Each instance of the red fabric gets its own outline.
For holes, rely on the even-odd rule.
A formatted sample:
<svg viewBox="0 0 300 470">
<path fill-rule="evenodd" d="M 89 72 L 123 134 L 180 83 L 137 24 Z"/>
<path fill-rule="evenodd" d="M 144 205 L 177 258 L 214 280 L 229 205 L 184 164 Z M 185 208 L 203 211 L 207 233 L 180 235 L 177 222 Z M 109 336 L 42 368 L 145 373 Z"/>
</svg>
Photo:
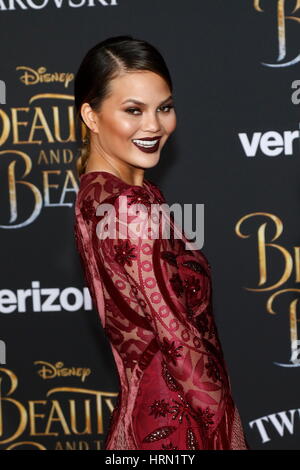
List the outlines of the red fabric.
<svg viewBox="0 0 300 470">
<path fill-rule="evenodd" d="M 104 171 L 94 171 L 82 175 L 76 201 L 75 234 L 77 247 L 81 257 L 87 283 L 95 306 L 99 313 L 102 324 L 109 339 L 119 375 L 120 389 L 117 405 L 113 411 L 104 449 L 166 450 L 171 449 L 185 450 L 210 449 L 231 450 L 250 449 L 244 434 L 238 410 L 232 398 L 229 378 L 212 311 L 211 267 L 201 250 L 187 248 L 187 240 L 167 211 L 154 213 L 152 207 L 166 202 L 161 190 L 153 183 L 144 179 L 143 187 L 127 184 L 114 175 Z M 113 238 L 98 237 L 105 229 L 103 223 L 107 218 L 107 213 L 95 213 L 106 203 L 112 204 L 115 210 L 116 231 Z M 138 220 L 131 212 L 133 204 L 143 204 Z M 170 227 L 170 238 L 162 236 L 163 227 Z M 147 228 L 162 229 L 156 237 Z M 142 231 L 136 232 L 136 221 Z M 159 225 L 149 225 L 159 220 Z M 122 218 L 127 214 L 127 222 Z"/>
</svg>

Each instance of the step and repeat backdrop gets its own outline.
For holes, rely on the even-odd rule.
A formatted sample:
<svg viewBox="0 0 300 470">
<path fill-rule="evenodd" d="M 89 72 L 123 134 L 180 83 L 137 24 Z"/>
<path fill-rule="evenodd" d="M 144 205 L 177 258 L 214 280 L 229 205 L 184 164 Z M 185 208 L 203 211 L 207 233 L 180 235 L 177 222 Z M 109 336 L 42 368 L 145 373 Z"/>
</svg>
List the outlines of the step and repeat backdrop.
<svg viewBox="0 0 300 470">
<path fill-rule="evenodd" d="M 73 232 L 74 204 L 79 182 L 75 168 L 81 137 L 75 122 L 73 87 L 75 74 L 84 55 L 95 44 L 108 37 L 125 34 L 151 42 L 163 54 L 172 75 L 178 127 L 163 149 L 159 165 L 145 173 L 145 177 L 158 184 L 169 203 L 204 204 L 204 252 L 212 267 L 214 312 L 230 375 L 234 398 L 239 409 L 249 444 L 254 449 L 300 449 L 300 349 L 299 330 L 300 234 L 300 106 L 300 0 L 217 0 L 211 1 L 149 0 L 4 0 L 0 4 L 0 235 L 1 271 L 0 296 L 0 450 L 102 450 L 110 416 L 116 403 L 119 384 L 112 353 L 84 280 Z"/>
</svg>

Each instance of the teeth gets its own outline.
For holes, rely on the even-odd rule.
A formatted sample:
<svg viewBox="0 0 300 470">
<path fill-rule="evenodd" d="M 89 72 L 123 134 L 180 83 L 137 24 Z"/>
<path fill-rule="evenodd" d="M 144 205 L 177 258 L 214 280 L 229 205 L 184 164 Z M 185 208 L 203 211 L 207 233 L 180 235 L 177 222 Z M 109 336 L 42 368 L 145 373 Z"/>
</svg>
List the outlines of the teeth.
<svg viewBox="0 0 300 470">
<path fill-rule="evenodd" d="M 132 141 L 144 147 L 151 147 L 155 145 L 158 141 L 160 139 L 158 139 L 151 141 L 146 141 L 135 139 Z"/>
</svg>

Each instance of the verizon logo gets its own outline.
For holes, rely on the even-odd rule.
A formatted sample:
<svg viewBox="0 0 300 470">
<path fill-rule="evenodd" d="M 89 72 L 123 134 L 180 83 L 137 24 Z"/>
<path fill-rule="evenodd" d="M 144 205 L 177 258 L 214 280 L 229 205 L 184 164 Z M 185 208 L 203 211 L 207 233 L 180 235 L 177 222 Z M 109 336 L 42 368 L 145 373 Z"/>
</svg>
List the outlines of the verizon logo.
<svg viewBox="0 0 300 470">
<path fill-rule="evenodd" d="M 5 314 L 10 314 L 16 312 L 24 313 L 27 312 L 57 312 L 65 310 L 65 311 L 92 310 L 92 301 L 88 287 L 85 287 L 81 290 L 74 287 L 67 287 L 62 289 L 54 287 L 50 288 L 40 288 L 40 281 L 32 281 L 31 288 L 25 289 L 15 289 L 17 290 L 3 289 L 0 290 L 0 313 Z"/>
<path fill-rule="evenodd" d="M 264 133 L 260 132 L 255 132 L 251 135 L 244 133 L 239 133 L 238 136 L 246 157 L 254 157 L 261 154 L 271 157 L 275 157 L 281 155 L 292 155 L 295 153 L 299 153 L 300 148 L 299 135 L 299 130 L 295 130 L 293 131 L 285 131 L 282 133 L 275 131 L 268 131 Z"/>
</svg>

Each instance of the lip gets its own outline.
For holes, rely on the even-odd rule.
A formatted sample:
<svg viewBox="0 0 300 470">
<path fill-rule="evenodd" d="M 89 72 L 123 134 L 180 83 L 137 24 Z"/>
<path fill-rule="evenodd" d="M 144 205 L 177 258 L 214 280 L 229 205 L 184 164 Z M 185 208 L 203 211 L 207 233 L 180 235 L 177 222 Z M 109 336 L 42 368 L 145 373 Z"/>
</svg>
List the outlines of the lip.
<svg viewBox="0 0 300 470">
<path fill-rule="evenodd" d="M 134 140 L 138 139 L 136 140 L 142 140 L 149 141 L 159 139 L 161 139 L 162 136 L 154 136 L 152 137 L 145 137 L 137 138 Z"/>
<path fill-rule="evenodd" d="M 138 139 L 139 140 L 151 141 L 154 140 L 158 139 L 158 141 L 154 146 L 150 148 L 146 148 L 141 146 L 135 142 L 132 141 L 135 146 L 142 151 L 146 153 L 152 153 L 157 151 L 159 147 L 160 141 L 162 136 L 159 136 L 155 137 L 150 137 Z"/>
</svg>

